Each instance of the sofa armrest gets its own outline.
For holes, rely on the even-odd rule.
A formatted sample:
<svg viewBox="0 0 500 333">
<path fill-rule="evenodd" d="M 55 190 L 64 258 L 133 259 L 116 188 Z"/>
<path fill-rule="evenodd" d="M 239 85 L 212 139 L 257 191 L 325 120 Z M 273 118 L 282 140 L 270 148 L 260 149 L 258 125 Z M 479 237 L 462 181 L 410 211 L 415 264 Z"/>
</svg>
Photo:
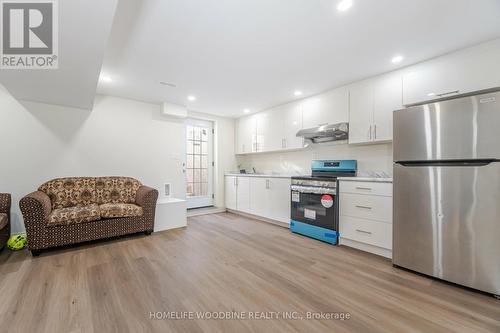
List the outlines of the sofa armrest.
<svg viewBox="0 0 500 333">
<path fill-rule="evenodd" d="M 156 202 L 158 197 L 158 192 L 156 189 L 146 186 L 142 185 L 137 191 L 135 200 L 136 204 L 144 208 L 150 207 L 152 206 L 156 206 Z"/>
<path fill-rule="evenodd" d="M 138 190 L 136 194 L 136 198 L 135 203 L 143 208 L 144 215 L 145 231 L 153 231 L 154 227 L 155 212 L 156 208 L 156 204 L 158 196 L 158 192 L 156 189 L 148 187 L 143 185 Z"/>
<path fill-rule="evenodd" d="M 30 243 L 30 238 L 40 236 L 45 228 L 47 218 L 52 211 L 51 202 L 49 196 L 43 192 L 37 191 L 27 195 L 20 200 L 20 208 L 23 216 L 28 238 L 28 243 Z"/>
<path fill-rule="evenodd" d="M 7 193 L 0 193 L 0 213 L 8 214 L 7 215 L 10 221 L 11 200 L 11 195 Z"/>
</svg>

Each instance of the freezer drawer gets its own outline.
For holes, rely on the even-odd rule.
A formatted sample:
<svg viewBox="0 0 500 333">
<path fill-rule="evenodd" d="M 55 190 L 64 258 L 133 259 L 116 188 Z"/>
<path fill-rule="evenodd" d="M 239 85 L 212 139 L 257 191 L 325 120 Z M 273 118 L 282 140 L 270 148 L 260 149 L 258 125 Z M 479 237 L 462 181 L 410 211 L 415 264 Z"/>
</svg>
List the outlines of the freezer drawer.
<svg viewBox="0 0 500 333">
<path fill-rule="evenodd" d="M 393 263 L 406 268 L 480 290 L 500 295 L 500 267 L 499 263 L 500 253 L 500 163 L 496 162 L 481 166 L 406 166 L 394 164 L 394 186 L 393 207 L 394 211 L 393 232 Z"/>
</svg>

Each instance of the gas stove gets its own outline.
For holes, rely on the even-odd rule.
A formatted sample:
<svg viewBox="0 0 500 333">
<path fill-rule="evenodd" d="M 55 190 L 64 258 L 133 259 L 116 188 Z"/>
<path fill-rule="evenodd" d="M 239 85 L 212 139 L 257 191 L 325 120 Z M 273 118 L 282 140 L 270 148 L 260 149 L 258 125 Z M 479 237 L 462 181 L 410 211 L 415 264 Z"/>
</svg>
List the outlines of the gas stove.
<svg viewBox="0 0 500 333">
<path fill-rule="evenodd" d="M 312 172 L 310 176 L 292 176 L 291 189 L 292 206 L 290 227 L 291 231 L 297 233 L 333 244 L 337 244 L 338 232 L 338 210 L 337 197 L 338 193 L 337 184 L 337 177 L 343 177 L 356 176 L 357 168 L 357 161 L 353 160 L 316 160 L 312 162 L 311 168 Z"/>
</svg>

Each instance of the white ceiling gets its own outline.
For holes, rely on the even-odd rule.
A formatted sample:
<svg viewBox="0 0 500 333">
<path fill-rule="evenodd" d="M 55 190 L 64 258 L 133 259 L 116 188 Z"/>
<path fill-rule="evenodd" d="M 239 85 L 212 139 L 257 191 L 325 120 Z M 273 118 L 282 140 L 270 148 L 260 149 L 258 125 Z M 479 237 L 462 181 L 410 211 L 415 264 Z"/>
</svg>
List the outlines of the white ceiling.
<svg viewBox="0 0 500 333">
<path fill-rule="evenodd" d="M 118 0 L 65 0 L 59 2 L 59 70 L 0 70 L 0 81 L 16 99 L 89 109 L 93 107 L 97 84 L 108 37 L 110 33 L 116 6 Z"/>
<path fill-rule="evenodd" d="M 306 97 L 340 85 L 397 68 L 500 36 L 500 0 L 355 0 L 352 8 L 344 13 L 336 10 L 337 0 L 143 0 L 120 0 L 102 70 L 112 78 L 113 82 L 99 84 L 98 92 L 158 103 L 164 101 L 188 105 L 193 110 L 225 116 L 241 116 L 244 108 L 257 111 L 292 100 L 294 89 L 301 89 Z M 395 53 L 405 55 L 405 60 L 396 66 L 389 61 Z M 178 84 L 177 89 L 159 85 L 160 80 Z M 191 103 L 185 98 L 190 94 L 196 95 L 198 101 Z"/>
</svg>

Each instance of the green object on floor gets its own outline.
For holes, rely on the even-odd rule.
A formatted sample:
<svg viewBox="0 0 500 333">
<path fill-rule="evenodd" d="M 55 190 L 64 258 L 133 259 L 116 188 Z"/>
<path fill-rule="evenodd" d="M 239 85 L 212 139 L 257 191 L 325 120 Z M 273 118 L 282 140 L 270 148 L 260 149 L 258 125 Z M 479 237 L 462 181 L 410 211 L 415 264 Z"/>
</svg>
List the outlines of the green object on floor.
<svg viewBox="0 0 500 333">
<path fill-rule="evenodd" d="M 27 240 L 27 239 L 26 235 L 22 234 L 17 234 L 19 235 L 14 235 L 10 237 L 7 243 L 7 247 L 12 250 L 15 251 L 21 250 L 22 249 L 26 246 Z"/>
</svg>

